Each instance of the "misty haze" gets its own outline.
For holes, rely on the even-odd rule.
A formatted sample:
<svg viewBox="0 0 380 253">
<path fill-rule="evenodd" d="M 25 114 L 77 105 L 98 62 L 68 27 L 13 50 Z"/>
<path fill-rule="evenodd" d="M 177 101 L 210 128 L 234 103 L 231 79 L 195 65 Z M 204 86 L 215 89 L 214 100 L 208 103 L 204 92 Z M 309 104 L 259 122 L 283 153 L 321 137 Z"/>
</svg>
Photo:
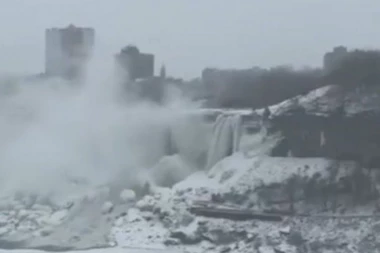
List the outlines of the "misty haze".
<svg viewBox="0 0 380 253">
<path fill-rule="evenodd" d="M 140 0 L 20 1 L 3 0 L 0 10 L 0 26 L 3 31 L 0 51 L 0 252 L 110 252 L 160 252 L 271 253 L 380 252 L 380 37 L 378 33 L 380 2 L 347 0 L 343 2 L 322 0 L 296 1 L 243 1 L 211 0 L 200 2 Z"/>
</svg>

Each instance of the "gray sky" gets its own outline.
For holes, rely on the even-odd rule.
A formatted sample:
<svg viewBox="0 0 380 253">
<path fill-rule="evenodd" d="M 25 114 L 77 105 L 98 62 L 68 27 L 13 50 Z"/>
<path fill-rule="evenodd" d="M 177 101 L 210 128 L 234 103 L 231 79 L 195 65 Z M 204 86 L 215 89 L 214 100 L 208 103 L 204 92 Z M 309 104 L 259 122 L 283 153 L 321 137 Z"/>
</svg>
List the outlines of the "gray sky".
<svg viewBox="0 0 380 253">
<path fill-rule="evenodd" d="M 168 74 L 188 79 L 199 76 L 203 67 L 238 68 L 247 68 L 257 65 L 266 67 L 271 65 L 286 64 L 319 66 L 324 52 L 336 45 L 344 44 L 349 47 L 380 48 L 380 0 L 218 0 L 0 0 L 0 30 L 2 34 L 0 38 L 0 72 L 42 72 L 44 61 L 44 29 L 50 27 L 62 27 L 72 23 L 78 26 L 90 26 L 96 29 L 97 49 L 110 57 L 123 46 L 132 43 L 138 46 L 141 51 L 155 53 L 157 68 L 165 62 Z"/>
</svg>

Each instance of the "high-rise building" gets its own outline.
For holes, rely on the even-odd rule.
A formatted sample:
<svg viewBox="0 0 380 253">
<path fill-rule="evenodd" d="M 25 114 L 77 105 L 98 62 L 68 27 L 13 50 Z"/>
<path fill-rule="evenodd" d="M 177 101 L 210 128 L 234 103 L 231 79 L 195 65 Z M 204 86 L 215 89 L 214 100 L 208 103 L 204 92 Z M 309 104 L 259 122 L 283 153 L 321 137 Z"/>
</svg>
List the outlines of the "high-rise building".
<svg viewBox="0 0 380 253">
<path fill-rule="evenodd" d="M 65 28 L 55 28 L 47 29 L 45 33 L 45 74 L 52 76 L 59 76 L 67 78 L 72 78 L 82 74 L 86 65 L 86 64 L 93 54 L 93 50 L 95 37 L 95 30 L 92 28 L 75 27 L 74 25 L 70 25 Z"/>
<path fill-rule="evenodd" d="M 332 51 L 325 54 L 323 58 L 323 67 L 326 72 L 329 72 L 339 65 L 341 62 L 348 54 L 349 53 L 346 47 L 340 46 L 336 46 L 338 47 L 334 47 Z"/>
<path fill-rule="evenodd" d="M 124 70 L 128 73 L 129 80 L 133 80 L 143 78 L 150 78 L 154 76 L 154 55 L 152 54 L 141 53 L 137 47 L 129 45 L 122 49 L 120 53 L 115 56 L 117 64 Z"/>
</svg>

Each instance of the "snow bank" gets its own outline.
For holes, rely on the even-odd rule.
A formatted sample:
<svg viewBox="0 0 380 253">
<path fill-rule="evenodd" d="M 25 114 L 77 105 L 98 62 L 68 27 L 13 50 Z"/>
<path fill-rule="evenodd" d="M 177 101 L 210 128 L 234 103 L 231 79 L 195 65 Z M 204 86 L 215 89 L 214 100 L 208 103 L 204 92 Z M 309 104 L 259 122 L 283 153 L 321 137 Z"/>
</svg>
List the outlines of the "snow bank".
<svg viewBox="0 0 380 253">
<path fill-rule="evenodd" d="M 273 117 L 276 117 L 290 112 L 293 110 L 302 108 L 306 114 L 320 116 L 328 116 L 341 106 L 344 105 L 345 112 L 347 116 L 353 116 L 365 112 L 378 112 L 380 107 L 379 96 L 378 91 L 376 87 L 354 88 L 350 89 L 336 85 L 329 85 L 314 90 L 305 95 L 300 95 L 269 107 Z"/>
</svg>

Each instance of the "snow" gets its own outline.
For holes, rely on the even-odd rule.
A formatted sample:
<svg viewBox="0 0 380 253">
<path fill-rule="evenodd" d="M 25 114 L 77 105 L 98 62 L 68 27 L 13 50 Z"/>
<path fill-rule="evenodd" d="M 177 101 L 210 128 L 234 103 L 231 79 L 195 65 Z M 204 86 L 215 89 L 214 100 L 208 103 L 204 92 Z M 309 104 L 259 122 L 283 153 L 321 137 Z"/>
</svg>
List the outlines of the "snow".
<svg viewBox="0 0 380 253">
<path fill-rule="evenodd" d="M 65 204 L 61 206 L 53 206 L 47 203 L 43 204 L 35 204 L 30 207 L 23 206 L 18 200 L 8 200 L 9 204 L 3 204 L 9 208 L 0 210 L 0 226 L 1 240 L 16 245 L 25 245 L 30 248 L 42 248 L 52 244 L 55 247 L 63 249 L 69 247 L 80 249 L 84 249 L 98 246 L 99 247 L 109 246 L 110 242 L 108 236 L 112 226 L 112 222 L 128 210 L 131 203 L 122 203 L 118 197 L 120 193 L 113 197 L 111 196 L 110 189 L 102 188 L 98 190 L 88 191 L 90 193 L 74 200 L 72 204 Z M 22 206 L 19 210 L 14 210 L 13 205 Z"/>
<path fill-rule="evenodd" d="M 329 171 L 328 169 L 331 165 L 331 161 L 326 159 L 316 158 L 289 158 L 261 156 L 248 156 L 244 153 L 240 152 L 224 159 L 218 163 L 208 172 L 198 172 L 193 174 L 173 187 L 174 191 L 186 191 L 187 189 L 202 188 L 206 188 L 209 190 L 221 192 L 229 191 L 233 187 L 238 191 L 244 191 L 248 188 L 254 188 L 263 185 L 271 185 L 285 182 L 294 175 L 298 175 L 311 178 L 314 175 L 318 173 L 322 179 L 329 176 Z M 345 171 L 349 174 L 350 170 L 344 170 Z"/>
<path fill-rule="evenodd" d="M 104 203 L 101 209 L 101 212 L 104 214 L 110 213 L 112 210 L 114 206 L 112 202 L 108 201 Z"/>
<path fill-rule="evenodd" d="M 322 177 L 327 176 L 329 171 L 325 169 L 330 166 L 330 161 L 318 158 L 292 158 L 292 159 L 277 157 L 256 157 L 248 159 L 242 153 L 237 153 L 232 156 L 227 158 L 213 167 L 209 174 L 210 177 L 215 179 L 220 182 L 221 186 L 219 187 L 227 188 L 233 186 L 238 186 L 242 187 L 250 185 L 253 187 L 257 184 L 267 185 L 284 182 L 293 175 L 298 173 L 304 176 L 311 177 L 317 173 L 321 173 Z M 233 172 L 232 178 L 225 179 L 224 176 L 229 171 Z"/>
<path fill-rule="evenodd" d="M 307 113 L 311 113 L 320 115 L 324 115 L 340 105 L 341 99 L 339 102 L 335 99 L 331 99 L 327 94 L 337 88 L 334 86 L 325 86 L 312 91 L 305 95 L 300 95 L 290 99 L 284 101 L 280 103 L 269 107 L 272 116 L 277 116 L 296 108 L 303 107 Z"/>
<path fill-rule="evenodd" d="M 349 89 L 335 85 L 328 85 L 330 86 L 325 86 L 312 91 L 305 95 L 300 95 L 269 107 L 270 111 L 272 112 L 271 116 L 274 117 L 288 113 L 292 110 L 302 108 L 305 110 L 306 114 L 320 116 L 327 116 L 329 115 L 341 106 L 344 105 L 345 114 L 348 116 L 353 116 L 359 113 L 366 112 L 379 112 L 380 106 L 380 98 L 379 93 L 376 87 L 372 87 Z"/>
<path fill-rule="evenodd" d="M 162 239 L 168 237 L 168 231 L 164 228 L 162 224 L 158 222 L 152 222 L 148 220 L 148 214 L 140 214 L 136 209 L 130 209 L 126 218 L 122 218 L 118 226 L 112 227 L 111 233 L 118 246 L 125 247 L 140 247 L 142 246 L 157 249 L 166 249 Z M 124 224 L 128 224 L 128 226 L 123 226 Z"/>
<path fill-rule="evenodd" d="M 129 189 L 125 189 L 123 190 L 122 190 L 120 194 L 120 198 L 122 202 L 131 202 L 135 200 L 136 199 L 136 195 L 134 191 Z"/>
<path fill-rule="evenodd" d="M 64 221 L 68 214 L 68 210 L 64 209 L 63 210 L 59 210 L 55 212 L 51 215 L 49 219 L 49 223 L 53 225 L 58 225 L 62 223 Z"/>
<path fill-rule="evenodd" d="M 182 181 L 173 186 L 173 190 L 177 190 L 178 191 L 187 189 L 200 188 L 206 186 L 210 187 L 211 188 L 215 188 L 219 185 L 217 181 L 213 179 L 210 179 L 204 171 L 199 171 L 194 173 Z"/>
</svg>

